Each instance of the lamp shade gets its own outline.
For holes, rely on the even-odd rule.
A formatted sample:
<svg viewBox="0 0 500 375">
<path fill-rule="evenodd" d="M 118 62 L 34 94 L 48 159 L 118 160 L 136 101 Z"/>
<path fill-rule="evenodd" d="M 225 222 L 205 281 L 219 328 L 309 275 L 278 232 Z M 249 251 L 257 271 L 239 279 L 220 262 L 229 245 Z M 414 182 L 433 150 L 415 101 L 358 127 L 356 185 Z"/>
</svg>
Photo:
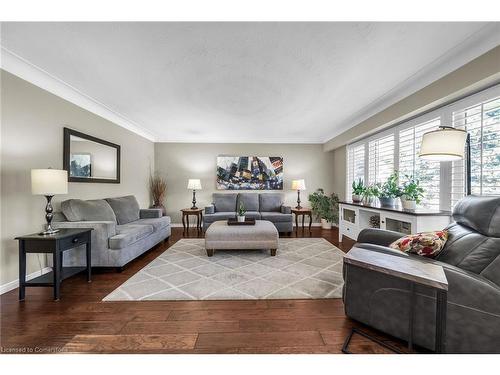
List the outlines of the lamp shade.
<svg viewBox="0 0 500 375">
<path fill-rule="evenodd" d="M 66 170 L 62 170 L 52 169 L 31 169 L 31 178 L 32 194 L 37 195 L 43 195 L 50 196 L 60 194 L 68 194 L 68 174 Z"/>
<path fill-rule="evenodd" d="M 431 131 L 423 135 L 419 157 L 426 160 L 443 161 L 450 161 L 462 159 L 464 157 L 465 145 L 467 137 L 467 132 L 463 130 L 445 127 L 438 130 Z"/>
<path fill-rule="evenodd" d="M 188 182 L 187 189 L 194 190 L 201 190 L 202 188 L 200 179 L 189 179 Z"/>
<path fill-rule="evenodd" d="M 292 180 L 292 190 L 306 190 L 305 181 L 304 179 L 301 179 L 297 180 Z"/>
</svg>

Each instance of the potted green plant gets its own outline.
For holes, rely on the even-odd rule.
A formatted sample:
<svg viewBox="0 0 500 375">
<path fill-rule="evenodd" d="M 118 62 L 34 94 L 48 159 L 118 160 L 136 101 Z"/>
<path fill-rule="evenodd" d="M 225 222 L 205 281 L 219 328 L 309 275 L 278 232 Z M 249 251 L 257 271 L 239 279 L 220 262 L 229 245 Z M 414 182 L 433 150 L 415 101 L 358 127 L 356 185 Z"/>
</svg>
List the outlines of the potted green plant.
<svg viewBox="0 0 500 375">
<path fill-rule="evenodd" d="M 411 176 L 405 175 L 406 180 L 403 184 L 401 193 L 402 193 L 400 198 L 404 209 L 408 209 L 412 210 L 416 209 L 416 205 L 421 202 L 421 198 L 423 198 L 424 194 L 424 190 L 419 184 L 419 180 Z"/>
<path fill-rule="evenodd" d="M 379 198 L 381 206 L 387 206 L 391 207 L 396 205 L 396 199 L 401 196 L 401 190 L 398 184 L 398 172 L 395 172 L 390 175 L 386 181 L 380 187 L 379 194 Z"/>
<path fill-rule="evenodd" d="M 363 200 L 364 204 L 370 205 L 373 204 L 374 199 L 379 196 L 379 185 L 377 184 L 372 184 L 367 186 L 366 186 L 363 193 Z"/>
<path fill-rule="evenodd" d="M 240 222 L 245 222 L 245 216 L 246 210 L 244 205 L 243 202 L 240 202 L 237 213 L 237 221 Z"/>
<path fill-rule="evenodd" d="M 313 193 L 309 195 L 308 199 L 311 204 L 311 211 L 315 214 L 316 218 L 321 220 L 322 228 L 325 229 L 331 229 L 332 224 L 338 224 L 338 218 L 339 210 L 338 208 L 339 198 L 334 192 L 330 195 L 326 195 L 323 189 L 319 188 Z"/>
<path fill-rule="evenodd" d="M 363 194 L 365 190 L 364 182 L 360 179 L 357 180 L 359 181 L 353 181 L 352 186 L 352 201 L 356 203 L 357 203 L 361 202 L 363 198 Z"/>
</svg>

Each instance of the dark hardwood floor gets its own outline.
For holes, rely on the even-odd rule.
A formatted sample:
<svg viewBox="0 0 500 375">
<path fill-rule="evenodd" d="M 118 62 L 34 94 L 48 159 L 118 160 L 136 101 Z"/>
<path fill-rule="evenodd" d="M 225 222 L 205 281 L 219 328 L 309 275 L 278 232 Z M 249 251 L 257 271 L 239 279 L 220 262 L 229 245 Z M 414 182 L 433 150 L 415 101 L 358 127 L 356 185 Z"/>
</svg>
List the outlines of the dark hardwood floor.
<svg viewBox="0 0 500 375">
<path fill-rule="evenodd" d="M 92 283 L 87 283 L 82 273 L 62 282 L 61 301 L 52 301 L 52 288 L 27 288 L 25 302 L 19 302 L 17 289 L 1 295 L 1 331 L 0 344 L 2 353 L 17 352 L 49 353 L 56 352 L 147 353 L 340 353 L 343 342 L 351 327 L 360 325 L 344 316 L 342 300 L 338 299 L 310 300 L 249 300 L 227 301 L 177 301 L 101 302 L 104 297 L 177 241 L 183 237 L 182 229 L 175 227 L 169 241 L 159 245 L 130 264 L 120 273 L 114 272 L 94 273 Z M 384 353 L 386 350 L 356 335 L 351 342 L 350 351 L 362 353 Z M 346 240 L 339 246 L 337 229 L 323 230 L 313 227 L 312 236 L 324 238 L 345 251 L 350 249 L 354 242 Z M 389 337 L 370 331 L 381 339 L 403 348 L 403 343 L 393 341 Z M 192 230 L 190 238 L 198 236 Z M 299 237 L 304 235 L 299 230 Z"/>
</svg>

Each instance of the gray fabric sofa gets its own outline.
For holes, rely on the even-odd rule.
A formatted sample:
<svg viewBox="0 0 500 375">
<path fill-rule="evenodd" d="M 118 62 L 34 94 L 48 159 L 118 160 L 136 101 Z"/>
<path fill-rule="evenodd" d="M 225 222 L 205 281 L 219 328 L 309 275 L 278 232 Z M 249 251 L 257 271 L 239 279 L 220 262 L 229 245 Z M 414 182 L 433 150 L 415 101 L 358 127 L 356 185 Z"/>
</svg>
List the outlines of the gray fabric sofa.
<svg viewBox="0 0 500 375">
<path fill-rule="evenodd" d="M 290 207 L 283 204 L 283 195 L 279 193 L 215 193 L 213 196 L 213 203 L 205 208 L 203 223 L 204 232 L 214 221 L 225 220 L 236 217 L 238 207 L 242 202 L 247 212 L 244 216 L 251 218 L 259 220 L 266 220 L 272 222 L 278 231 L 288 233 L 293 231 L 293 219 Z"/>
<path fill-rule="evenodd" d="M 454 222 L 448 226 L 449 237 L 442 252 L 434 259 L 423 258 L 415 255 L 409 255 L 387 247 L 391 242 L 403 236 L 399 233 L 374 229 L 363 230 L 358 237 L 359 243 L 354 246 L 402 257 L 411 257 L 421 262 L 431 262 L 443 266 L 449 284 L 446 325 L 447 329 L 446 351 L 452 353 L 500 353 L 500 197 L 484 197 L 468 196 L 460 201 L 454 208 L 453 216 Z M 347 269 L 343 296 L 346 314 L 352 318 L 403 340 L 408 337 L 409 301 L 409 283 L 382 274 L 347 265 Z M 435 318 L 435 295 L 426 288 L 417 288 L 414 341 L 418 345 L 432 350 L 434 346 Z"/>
<path fill-rule="evenodd" d="M 171 236 L 171 224 L 170 217 L 162 215 L 162 209 L 141 209 L 134 195 L 125 197 L 90 200 L 71 199 L 61 202 L 61 212 L 56 213 L 53 223 L 53 228 L 92 228 L 92 266 L 101 267 L 122 267 L 160 242 Z M 80 266 L 86 264 L 84 247 L 80 247 L 63 253 L 63 266 Z"/>
</svg>

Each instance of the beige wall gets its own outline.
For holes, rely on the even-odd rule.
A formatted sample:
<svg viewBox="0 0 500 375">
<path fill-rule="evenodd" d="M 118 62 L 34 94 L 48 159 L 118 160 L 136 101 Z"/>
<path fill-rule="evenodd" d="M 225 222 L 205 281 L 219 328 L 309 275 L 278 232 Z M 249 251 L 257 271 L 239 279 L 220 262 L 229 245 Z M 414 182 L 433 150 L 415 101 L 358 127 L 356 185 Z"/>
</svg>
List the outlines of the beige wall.
<svg viewBox="0 0 500 375">
<path fill-rule="evenodd" d="M 1 241 L 0 286 L 18 278 L 18 262 L 17 243 L 13 240 L 15 236 L 34 232 L 41 229 L 44 222 L 45 197 L 31 195 L 30 170 L 34 168 L 62 168 L 63 146 L 63 127 L 65 126 L 121 145 L 121 184 L 69 183 L 69 195 L 55 196 L 54 200 L 56 209 L 61 200 L 72 198 L 92 199 L 129 194 L 135 194 L 143 207 L 149 204 L 148 187 L 149 165 L 154 163 L 154 143 L 43 90 L 1 70 Z M 36 255 L 29 254 L 28 274 L 39 269 Z"/>
<path fill-rule="evenodd" d="M 181 223 L 180 209 L 190 207 L 193 193 L 187 189 L 187 182 L 189 178 L 197 178 L 201 179 L 203 190 L 197 192 L 197 207 L 203 207 L 211 202 L 211 195 L 215 192 L 225 192 L 216 190 L 216 159 L 218 155 L 246 155 L 269 156 L 282 156 L 284 160 L 284 190 L 286 203 L 295 206 L 296 202 L 296 192 L 290 190 L 292 179 L 305 178 L 307 190 L 301 193 L 301 201 L 307 206 L 307 195 L 320 187 L 330 194 L 333 190 L 335 177 L 332 172 L 333 162 L 333 153 L 323 151 L 322 145 L 300 144 L 198 144 L 176 143 L 155 143 L 155 162 L 156 170 L 165 175 L 167 182 L 166 208 L 174 223 Z"/>
<path fill-rule="evenodd" d="M 334 150 L 334 161 L 333 168 L 329 168 L 335 176 L 333 189 L 338 195 L 341 200 L 345 200 L 347 175 L 346 174 L 346 146 L 343 146 Z"/>
</svg>

